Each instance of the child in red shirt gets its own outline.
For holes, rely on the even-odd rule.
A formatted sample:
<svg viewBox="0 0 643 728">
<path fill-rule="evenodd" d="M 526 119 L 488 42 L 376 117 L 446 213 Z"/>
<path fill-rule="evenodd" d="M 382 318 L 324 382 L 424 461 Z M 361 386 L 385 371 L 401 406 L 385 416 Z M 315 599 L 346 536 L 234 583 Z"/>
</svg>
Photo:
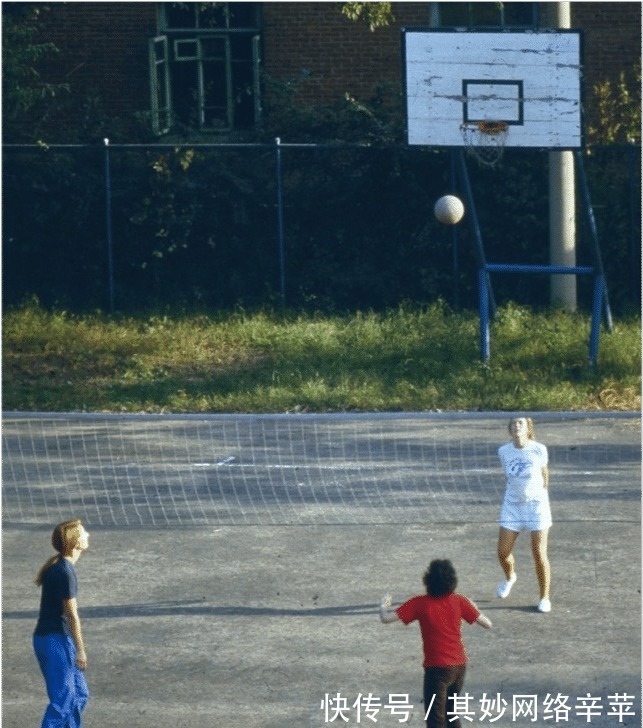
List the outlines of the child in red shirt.
<svg viewBox="0 0 643 728">
<path fill-rule="evenodd" d="M 381 622 L 388 623 L 400 620 L 406 625 L 415 620 L 419 622 L 423 644 L 424 658 L 424 703 L 428 728 L 446 728 L 447 725 L 460 728 L 460 719 L 447 721 L 448 702 L 450 697 L 461 692 L 463 687 L 467 658 L 461 635 L 461 621 L 464 620 L 470 624 L 476 623 L 489 630 L 492 622 L 467 598 L 454 592 L 458 582 L 455 570 L 450 560 L 433 560 L 423 578 L 427 594 L 412 598 L 394 610 L 390 609 L 392 599 L 387 596 L 382 601 L 380 609 Z"/>
</svg>

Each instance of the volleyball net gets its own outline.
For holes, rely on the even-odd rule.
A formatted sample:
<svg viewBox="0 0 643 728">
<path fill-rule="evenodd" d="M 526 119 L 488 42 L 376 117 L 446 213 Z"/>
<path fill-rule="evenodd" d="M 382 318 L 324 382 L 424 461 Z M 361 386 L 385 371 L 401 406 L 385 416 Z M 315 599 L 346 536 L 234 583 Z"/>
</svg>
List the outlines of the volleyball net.
<svg viewBox="0 0 643 728">
<path fill-rule="evenodd" d="M 436 523 L 440 522 L 495 523 L 505 487 L 496 449 L 509 439 L 507 426 L 510 414 L 218 415 L 128 415 L 4 413 L 3 420 L 2 504 L 4 525 L 48 525 L 78 516 L 90 527 L 171 527 L 176 526 Z M 543 414 L 534 415 L 537 439 L 547 445 L 550 458 L 552 507 L 555 521 L 599 520 L 603 521 L 640 520 L 641 423 L 637 414 Z M 624 503 L 615 513 L 613 497 Z"/>
</svg>

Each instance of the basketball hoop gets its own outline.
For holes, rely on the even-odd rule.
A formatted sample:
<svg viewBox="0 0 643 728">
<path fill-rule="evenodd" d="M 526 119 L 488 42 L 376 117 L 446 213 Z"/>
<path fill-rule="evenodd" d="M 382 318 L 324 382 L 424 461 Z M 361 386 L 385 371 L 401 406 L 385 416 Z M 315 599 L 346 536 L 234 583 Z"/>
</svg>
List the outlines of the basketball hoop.
<svg viewBox="0 0 643 728">
<path fill-rule="evenodd" d="M 481 165 L 493 168 L 498 165 L 503 155 L 508 134 L 509 125 L 503 121 L 479 121 L 477 122 L 464 122 L 460 127 L 466 150 L 469 155 L 474 157 Z"/>
</svg>

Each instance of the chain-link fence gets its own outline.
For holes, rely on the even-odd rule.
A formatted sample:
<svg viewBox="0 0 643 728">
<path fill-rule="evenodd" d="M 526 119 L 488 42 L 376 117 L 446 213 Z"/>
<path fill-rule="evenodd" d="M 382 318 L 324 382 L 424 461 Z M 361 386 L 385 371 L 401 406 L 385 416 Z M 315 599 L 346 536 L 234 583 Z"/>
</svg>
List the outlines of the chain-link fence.
<svg viewBox="0 0 643 728">
<path fill-rule="evenodd" d="M 453 189 L 449 152 L 400 146 L 284 144 L 117 145 L 104 142 L 95 145 L 3 146 L 3 214 L 4 303 L 11 306 L 35 295 L 46 306 L 117 311 L 164 306 L 199 308 L 271 305 L 332 310 L 393 307 L 405 301 L 424 302 L 442 298 L 455 307 L 476 307 L 477 284 L 474 242 L 465 221 L 454 230 L 440 225 L 433 216 L 434 200 Z M 547 154 L 540 151 L 507 150 L 501 168 L 489 171 L 469 162 L 469 172 L 487 260 L 505 263 L 547 264 L 549 253 Z M 641 232 L 640 150 L 638 146 L 592 148 L 583 155 L 613 311 L 619 313 L 640 308 Z M 512 279 L 494 282 L 496 300 L 538 305 L 548 304 L 548 287 L 539 280 L 519 281 Z M 591 264 L 589 234 L 579 213 L 578 265 Z M 591 294 L 579 279 L 579 306 L 590 307 Z"/>
</svg>

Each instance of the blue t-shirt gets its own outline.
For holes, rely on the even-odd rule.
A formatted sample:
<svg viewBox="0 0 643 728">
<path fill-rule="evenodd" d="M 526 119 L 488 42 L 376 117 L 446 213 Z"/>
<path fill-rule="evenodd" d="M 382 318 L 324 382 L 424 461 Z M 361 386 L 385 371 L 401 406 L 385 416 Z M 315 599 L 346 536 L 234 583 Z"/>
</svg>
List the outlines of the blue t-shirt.
<svg viewBox="0 0 643 728">
<path fill-rule="evenodd" d="M 67 618 L 64 611 L 63 600 L 77 597 L 77 580 L 75 568 L 67 559 L 62 558 L 43 574 L 40 610 L 39 617 L 34 634 L 40 636 L 56 633 L 72 636 Z"/>
</svg>

